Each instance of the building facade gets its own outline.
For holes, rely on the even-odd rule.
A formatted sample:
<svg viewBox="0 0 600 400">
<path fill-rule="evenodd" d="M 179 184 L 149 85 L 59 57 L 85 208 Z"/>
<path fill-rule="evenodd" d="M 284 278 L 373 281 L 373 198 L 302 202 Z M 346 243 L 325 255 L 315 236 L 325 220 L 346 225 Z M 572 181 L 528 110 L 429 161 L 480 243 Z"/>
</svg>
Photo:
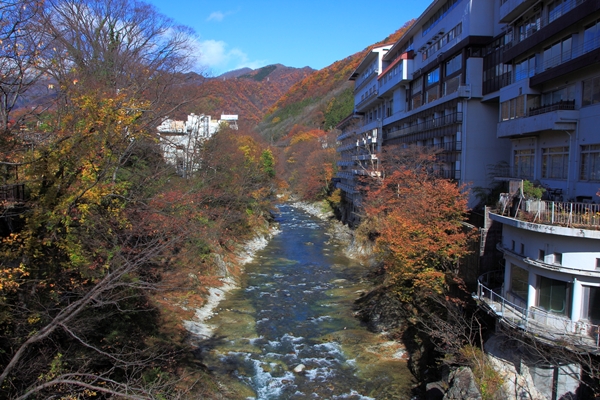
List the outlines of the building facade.
<svg viewBox="0 0 600 400">
<path fill-rule="evenodd" d="M 510 182 L 521 186 L 527 180 L 546 189 L 543 199 L 525 199 L 522 192 L 503 194 L 503 203 L 489 214 L 489 220 L 502 227 L 502 237 L 497 246 L 504 259 L 501 266 L 483 266 L 486 271 L 496 270 L 481 276 L 476 293 L 481 305 L 496 316 L 501 325 L 526 332 L 550 345 L 563 344 L 591 355 L 600 351 L 600 160 L 600 0 L 447 0 L 433 2 L 397 42 L 380 50 L 382 69 L 367 80 L 359 80 L 376 54 L 369 54 L 355 73 L 355 113 L 341 124 L 342 132 L 342 163 L 351 161 L 343 152 L 365 146 L 348 138 L 364 138 L 367 131 L 376 132 L 378 149 L 391 145 L 437 147 L 442 176 L 472 188 L 490 188 Z M 573 366 L 559 385 L 558 372 L 546 388 L 550 399 L 576 390 L 580 370 Z M 357 206 L 357 187 L 349 178 L 358 174 L 340 168 L 347 180 L 338 185 Z M 479 200 L 471 196 L 470 207 Z"/>
<path fill-rule="evenodd" d="M 186 121 L 176 120 L 165 118 L 157 128 L 160 140 L 160 144 L 165 161 L 176 168 L 178 174 L 185 177 L 199 169 L 200 165 L 200 152 L 202 144 L 208 139 L 218 132 L 220 126 L 224 125 L 237 130 L 238 115 L 222 115 L 220 120 L 213 120 L 211 116 L 202 114 L 198 115 L 194 114 L 189 114 Z"/>
</svg>

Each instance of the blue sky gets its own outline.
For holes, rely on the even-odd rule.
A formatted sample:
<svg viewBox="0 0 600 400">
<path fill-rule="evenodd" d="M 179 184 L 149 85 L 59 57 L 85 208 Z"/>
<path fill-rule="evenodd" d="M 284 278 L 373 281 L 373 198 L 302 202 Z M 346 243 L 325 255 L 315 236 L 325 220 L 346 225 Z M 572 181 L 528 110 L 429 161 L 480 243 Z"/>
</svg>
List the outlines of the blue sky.
<svg viewBox="0 0 600 400">
<path fill-rule="evenodd" d="M 257 68 L 276 63 L 299 68 L 306 66 L 320 69 L 363 49 L 369 45 L 382 40 L 399 28 L 407 21 L 420 15 L 430 3 L 429 1 L 387 0 L 370 1 L 364 0 L 199 0 L 192 1 L 176 0 L 144 0 L 158 7 L 158 11 L 179 23 L 193 28 L 197 35 L 196 42 L 202 66 L 196 69 L 212 76 L 243 67 Z"/>
</svg>

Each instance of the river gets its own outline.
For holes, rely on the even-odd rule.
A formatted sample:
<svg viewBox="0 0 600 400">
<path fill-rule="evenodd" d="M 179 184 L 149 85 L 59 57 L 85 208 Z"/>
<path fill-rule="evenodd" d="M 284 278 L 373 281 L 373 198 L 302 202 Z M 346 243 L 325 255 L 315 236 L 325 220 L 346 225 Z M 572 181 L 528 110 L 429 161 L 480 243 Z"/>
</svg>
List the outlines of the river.
<svg viewBox="0 0 600 400">
<path fill-rule="evenodd" d="M 225 300 L 221 301 L 214 316 L 208 321 L 214 328 L 214 337 L 199 342 L 199 357 L 220 380 L 232 399 L 409 399 L 412 379 L 407 367 L 402 346 L 383 335 L 369 332 L 353 315 L 353 302 L 369 285 L 363 278 L 366 272 L 365 267 L 343 255 L 341 246 L 327 231 L 327 223 L 287 204 L 281 204 L 276 218 L 281 230 L 245 269 L 240 288 L 227 293 Z"/>
</svg>

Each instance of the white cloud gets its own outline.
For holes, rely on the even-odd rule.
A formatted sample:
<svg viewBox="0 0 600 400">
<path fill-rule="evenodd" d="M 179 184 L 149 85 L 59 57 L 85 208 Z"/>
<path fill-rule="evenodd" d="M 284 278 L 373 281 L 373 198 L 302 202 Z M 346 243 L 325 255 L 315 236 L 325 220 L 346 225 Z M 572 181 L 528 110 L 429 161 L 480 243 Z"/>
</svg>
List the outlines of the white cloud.
<svg viewBox="0 0 600 400">
<path fill-rule="evenodd" d="M 221 22 L 224 18 L 226 15 L 227 14 L 220 12 L 222 11 L 214 11 L 216 12 L 212 12 L 207 19 L 207 21 L 209 21 L 213 20 L 219 22 Z"/>
<path fill-rule="evenodd" d="M 197 40 L 195 44 L 197 63 L 197 68 L 201 70 L 210 70 L 216 75 L 232 70 L 247 67 L 254 69 L 259 68 L 267 64 L 266 60 L 250 60 L 247 54 L 238 48 L 229 49 L 226 42 L 222 41 L 221 40 Z"/>
</svg>

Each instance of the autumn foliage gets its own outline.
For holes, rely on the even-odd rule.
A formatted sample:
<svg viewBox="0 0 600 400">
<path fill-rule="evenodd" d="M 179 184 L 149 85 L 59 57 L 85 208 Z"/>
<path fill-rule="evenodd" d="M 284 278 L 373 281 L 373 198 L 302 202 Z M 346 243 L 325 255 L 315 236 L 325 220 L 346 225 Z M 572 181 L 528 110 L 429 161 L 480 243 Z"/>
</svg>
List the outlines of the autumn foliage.
<svg viewBox="0 0 600 400">
<path fill-rule="evenodd" d="M 448 292 L 450 285 L 458 281 L 457 268 L 460 259 L 468 253 L 469 235 L 464 228 L 463 223 L 467 210 L 467 201 L 465 193 L 455 183 L 437 177 L 435 173 L 435 155 L 426 153 L 416 148 L 389 150 L 388 155 L 388 169 L 382 178 L 369 178 L 364 188 L 364 216 L 358 231 L 375 241 L 377 251 L 384 265 L 386 272 L 386 282 L 399 296 L 403 302 L 422 301 L 432 294 L 443 295 Z M 384 158 L 383 165 L 387 165 Z"/>
</svg>

